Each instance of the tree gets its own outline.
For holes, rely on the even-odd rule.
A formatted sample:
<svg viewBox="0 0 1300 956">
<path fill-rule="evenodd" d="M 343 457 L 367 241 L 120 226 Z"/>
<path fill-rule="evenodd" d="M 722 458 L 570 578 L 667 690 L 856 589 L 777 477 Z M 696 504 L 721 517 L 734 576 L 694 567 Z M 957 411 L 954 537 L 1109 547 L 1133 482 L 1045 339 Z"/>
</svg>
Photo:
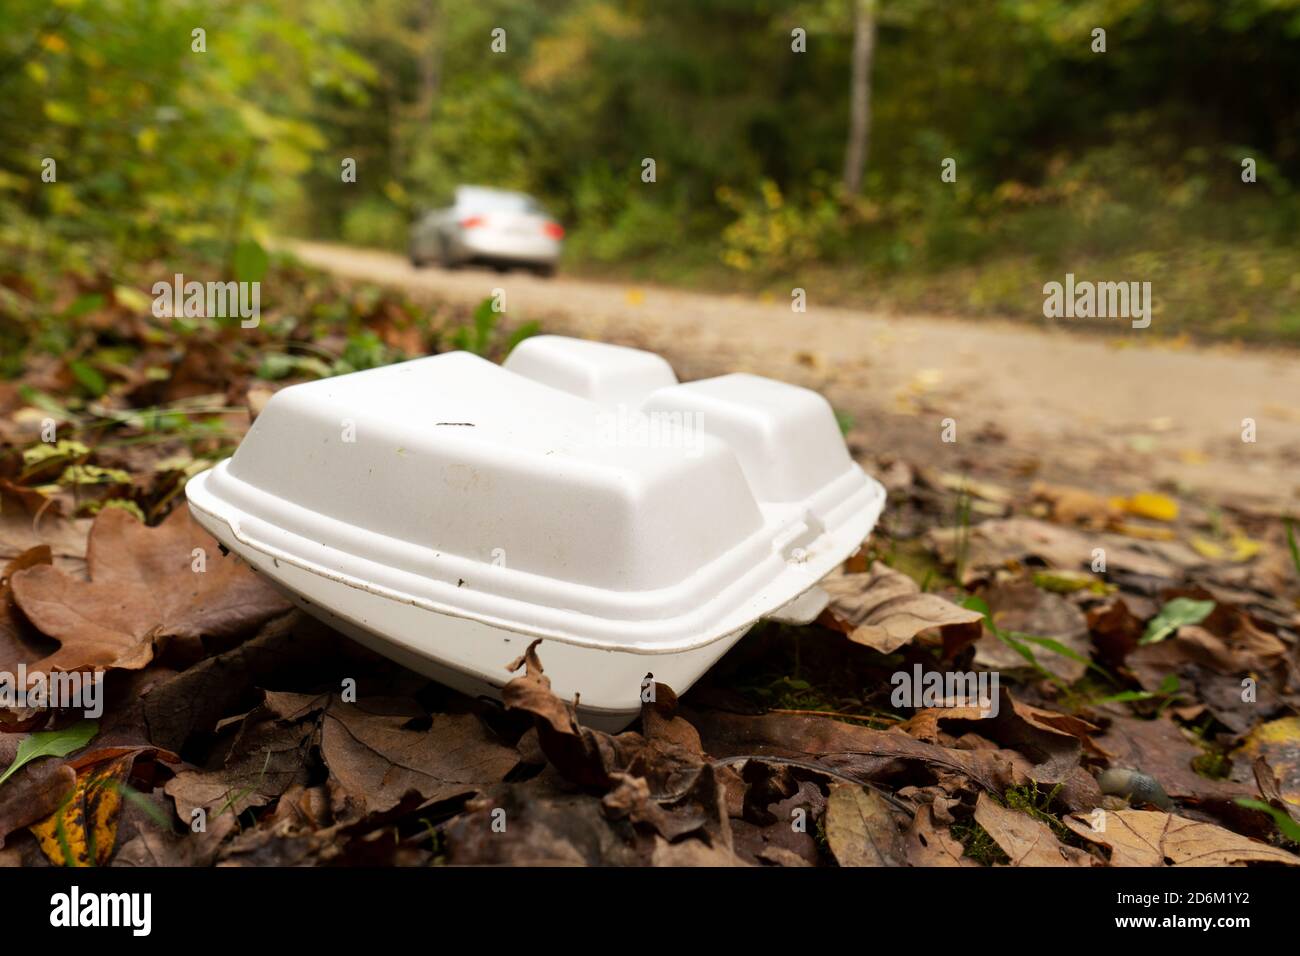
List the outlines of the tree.
<svg viewBox="0 0 1300 956">
<path fill-rule="evenodd" d="M 876 0 L 854 0 L 854 39 L 852 59 L 850 126 L 846 147 L 842 180 L 844 189 L 850 196 L 860 190 L 869 152 L 871 117 L 871 74 L 874 55 L 876 28 Z"/>
</svg>

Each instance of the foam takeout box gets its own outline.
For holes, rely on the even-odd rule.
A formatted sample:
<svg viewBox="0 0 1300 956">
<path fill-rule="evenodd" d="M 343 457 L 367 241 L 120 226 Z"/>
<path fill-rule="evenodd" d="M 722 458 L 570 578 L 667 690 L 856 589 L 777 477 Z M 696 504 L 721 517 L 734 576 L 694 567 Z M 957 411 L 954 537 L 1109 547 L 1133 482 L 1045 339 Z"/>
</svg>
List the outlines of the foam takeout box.
<svg viewBox="0 0 1300 956">
<path fill-rule="evenodd" d="M 273 395 L 232 457 L 190 480 L 186 492 L 196 520 L 310 613 L 396 661 L 470 694 L 495 696 L 512 675 L 505 668 L 534 640 L 556 693 L 579 700 L 583 719 L 598 726 L 621 728 L 637 714 L 647 674 L 682 693 L 759 619 L 810 621 L 826 603 L 817 581 L 857 549 L 881 513 L 885 492 L 850 459 L 830 405 L 813 391 L 753 375 L 735 374 L 680 384 L 666 361 L 651 352 L 563 337 L 538 335 L 519 344 L 502 367 L 468 352 L 452 352 L 286 388 Z"/>
</svg>

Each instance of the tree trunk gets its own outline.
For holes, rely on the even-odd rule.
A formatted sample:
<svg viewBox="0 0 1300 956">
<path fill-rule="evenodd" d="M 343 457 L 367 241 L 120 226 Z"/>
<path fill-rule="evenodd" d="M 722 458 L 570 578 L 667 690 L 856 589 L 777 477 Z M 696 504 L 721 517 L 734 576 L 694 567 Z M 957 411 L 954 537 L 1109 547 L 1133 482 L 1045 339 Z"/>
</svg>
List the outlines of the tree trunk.
<svg viewBox="0 0 1300 956">
<path fill-rule="evenodd" d="M 842 182 L 845 192 L 851 195 L 857 194 L 861 187 L 870 147 L 871 103 L 871 73 L 874 56 L 876 0 L 855 0 L 855 19 L 851 87 L 850 126 L 846 148 Z"/>
<path fill-rule="evenodd" d="M 441 83 L 442 59 L 442 19 L 441 0 L 428 0 L 426 10 L 424 27 L 426 47 L 420 62 L 420 90 L 418 115 L 421 122 L 427 124 L 432 121 L 436 102 Z"/>
</svg>

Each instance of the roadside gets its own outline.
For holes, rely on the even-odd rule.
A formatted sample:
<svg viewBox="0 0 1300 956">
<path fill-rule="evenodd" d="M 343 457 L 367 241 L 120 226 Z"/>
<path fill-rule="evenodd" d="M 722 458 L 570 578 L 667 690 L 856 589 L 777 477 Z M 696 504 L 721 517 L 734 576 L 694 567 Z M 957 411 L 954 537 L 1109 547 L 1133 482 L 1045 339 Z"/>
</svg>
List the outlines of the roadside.
<svg viewBox="0 0 1300 956">
<path fill-rule="evenodd" d="M 510 317 L 540 320 L 546 330 L 652 349 L 666 356 L 684 379 L 745 370 L 817 388 L 854 423 L 853 442 L 877 457 L 886 451 L 953 471 L 1003 479 L 1016 476 L 1087 485 L 1101 491 L 1136 491 L 1159 487 L 1279 512 L 1300 510 L 1300 362 L 1293 354 L 1161 343 L 1148 346 L 998 321 L 960 321 L 923 316 L 889 317 L 854 309 L 820 307 L 811 293 L 805 313 L 794 313 L 786 302 L 558 277 L 549 281 L 522 273 L 414 268 L 393 253 L 310 242 L 286 244 L 306 263 L 348 279 L 369 281 L 470 305 L 502 288 Z M 945 418 L 955 422 L 956 442 L 943 442 Z"/>
</svg>

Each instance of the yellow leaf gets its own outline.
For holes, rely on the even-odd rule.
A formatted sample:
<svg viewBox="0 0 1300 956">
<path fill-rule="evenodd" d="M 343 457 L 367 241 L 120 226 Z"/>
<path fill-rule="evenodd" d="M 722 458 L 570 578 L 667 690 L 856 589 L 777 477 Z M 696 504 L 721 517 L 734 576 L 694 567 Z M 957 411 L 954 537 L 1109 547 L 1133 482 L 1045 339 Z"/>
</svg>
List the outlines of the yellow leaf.
<svg viewBox="0 0 1300 956">
<path fill-rule="evenodd" d="M 1132 496 L 1123 502 L 1124 509 L 1129 513 L 1137 516 L 1160 521 L 1173 521 L 1177 519 L 1179 512 L 1179 507 L 1176 501 L 1162 494 L 1146 492 L 1142 492 Z"/>
<path fill-rule="evenodd" d="M 45 34 L 40 39 L 40 45 L 49 52 L 54 53 L 61 53 L 66 51 L 68 47 L 67 42 L 60 36 L 56 34 Z"/>
<path fill-rule="evenodd" d="M 1233 754 L 1247 763 L 1259 756 L 1265 756 L 1279 781 L 1282 797 L 1289 803 L 1300 805 L 1300 717 L 1289 716 L 1258 725 L 1250 732 L 1240 749 Z"/>
<path fill-rule="evenodd" d="M 1239 532 L 1232 535 L 1231 544 L 1234 550 L 1232 560 L 1236 562 L 1244 562 L 1258 554 L 1261 549 L 1260 543 Z"/>
<path fill-rule="evenodd" d="M 62 808 L 44 820 L 29 827 L 46 857 L 56 866 L 88 867 L 106 865 L 114 852 L 121 805 L 121 789 L 130 774 L 133 756 L 128 754 L 115 759 L 92 765 L 79 772 L 75 789 Z"/>
<path fill-rule="evenodd" d="M 1200 555 L 1210 560 L 1220 560 L 1224 557 L 1225 553 L 1224 549 L 1218 544 L 1210 540 L 1200 536 L 1194 536 L 1190 541 L 1191 547 Z"/>
<path fill-rule="evenodd" d="M 644 292 L 639 289 L 627 289 L 625 295 L 625 299 L 629 305 L 640 305 L 644 302 L 645 296 Z"/>
<path fill-rule="evenodd" d="M 1175 540 L 1177 536 L 1172 529 L 1160 527 L 1136 524 L 1131 522 L 1116 522 L 1113 527 L 1114 532 L 1128 536 L 1145 540 L 1164 541 Z"/>
<path fill-rule="evenodd" d="M 159 136 L 157 129 L 153 127 L 145 127 L 137 132 L 136 137 L 137 145 L 141 152 L 147 155 L 152 155 L 155 151 Z"/>
<path fill-rule="evenodd" d="M 114 288 L 114 296 L 118 304 L 129 310 L 145 315 L 149 314 L 152 310 L 153 302 L 152 298 L 134 287 L 123 285 L 119 285 Z"/>
<path fill-rule="evenodd" d="M 44 104 L 44 112 L 47 118 L 54 122 L 64 125 L 75 125 L 80 121 L 80 117 L 76 109 L 67 103 L 57 100 L 47 100 Z"/>
</svg>

